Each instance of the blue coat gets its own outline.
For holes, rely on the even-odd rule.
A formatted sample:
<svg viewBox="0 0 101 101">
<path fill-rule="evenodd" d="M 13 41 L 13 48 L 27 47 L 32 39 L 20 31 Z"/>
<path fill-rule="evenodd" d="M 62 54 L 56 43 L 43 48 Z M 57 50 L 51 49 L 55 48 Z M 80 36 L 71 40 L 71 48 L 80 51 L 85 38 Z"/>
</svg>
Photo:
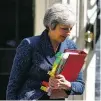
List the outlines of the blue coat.
<svg viewBox="0 0 101 101">
<path fill-rule="evenodd" d="M 46 73 L 50 70 L 51 70 L 52 65 L 56 57 L 54 51 L 50 42 L 50 40 L 47 33 L 47 30 L 46 30 L 39 36 L 34 36 L 27 38 L 23 39 L 19 45 L 16 50 L 16 54 L 14 59 L 11 71 L 7 88 L 6 95 L 6 99 L 9 100 L 29 100 L 38 99 L 46 92 L 44 92 L 40 90 L 41 83 L 44 79 L 44 81 L 48 81 L 49 77 L 50 76 Z M 71 91 L 67 91 L 67 94 L 82 94 L 84 90 L 84 84 L 82 72 L 80 72 L 76 81 L 75 82 L 71 82 L 72 86 L 72 87 Z M 76 49 L 76 46 L 73 41 L 72 41 L 67 38 L 66 38 L 64 42 L 62 42 L 58 50 L 59 51 L 63 52 L 65 48 L 72 49 Z"/>
</svg>

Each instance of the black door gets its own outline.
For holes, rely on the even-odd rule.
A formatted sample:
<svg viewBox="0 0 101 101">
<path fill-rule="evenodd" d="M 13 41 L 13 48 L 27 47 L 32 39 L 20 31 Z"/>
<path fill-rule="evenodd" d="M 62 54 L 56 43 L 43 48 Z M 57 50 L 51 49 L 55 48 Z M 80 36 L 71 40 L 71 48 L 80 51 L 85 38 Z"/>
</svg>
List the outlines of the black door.
<svg viewBox="0 0 101 101">
<path fill-rule="evenodd" d="M 0 0 L 0 18 L 0 100 L 5 100 L 6 98 L 6 90 L 8 82 L 10 72 L 12 65 L 13 60 L 15 53 L 16 48 L 20 42 L 23 38 L 32 36 L 33 34 L 33 28 L 34 28 L 33 24 L 34 20 L 33 21 L 34 9 L 34 2 L 31 2 L 35 0 Z M 33 5 L 33 10 L 32 8 Z"/>
</svg>

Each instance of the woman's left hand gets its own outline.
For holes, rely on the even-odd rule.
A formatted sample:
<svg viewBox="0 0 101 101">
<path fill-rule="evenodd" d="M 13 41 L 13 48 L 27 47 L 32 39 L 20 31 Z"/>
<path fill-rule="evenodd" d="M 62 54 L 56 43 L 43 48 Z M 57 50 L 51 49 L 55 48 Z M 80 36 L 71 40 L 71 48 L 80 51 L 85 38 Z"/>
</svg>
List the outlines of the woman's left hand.
<svg viewBox="0 0 101 101">
<path fill-rule="evenodd" d="M 63 75 L 59 74 L 59 75 L 54 76 L 56 77 L 50 77 L 49 80 L 49 86 L 53 89 L 65 89 L 66 90 L 71 88 L 71 83 L 65 79 L 65 77 Z"/>
</svg>

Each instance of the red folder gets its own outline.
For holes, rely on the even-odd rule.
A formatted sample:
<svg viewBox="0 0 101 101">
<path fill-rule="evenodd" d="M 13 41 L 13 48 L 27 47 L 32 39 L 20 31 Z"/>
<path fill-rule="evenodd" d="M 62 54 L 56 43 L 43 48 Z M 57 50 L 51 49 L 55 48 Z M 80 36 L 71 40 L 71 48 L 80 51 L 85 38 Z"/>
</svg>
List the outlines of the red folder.
<svg viewBox="0 0 101 101">
<path fill-rule="evenodd" d="M 63 69 L 61 73 L 60 74 L 64 75 L 66 79 L 67 80 L 71 82 L 75 81 L 76 80 L 81 69 L 82 68 L 85 61 L 85 57 L 88 55 L 83 51 L 79 50 L 75 50 L 65 49 L 64 53 L 65 52 L 71 53 L 69 55 L 69 56 L 66 61 L 65 66 L 64 64 Z M 76 53 L 78 54 L 75 54 Z"/>
</svg>

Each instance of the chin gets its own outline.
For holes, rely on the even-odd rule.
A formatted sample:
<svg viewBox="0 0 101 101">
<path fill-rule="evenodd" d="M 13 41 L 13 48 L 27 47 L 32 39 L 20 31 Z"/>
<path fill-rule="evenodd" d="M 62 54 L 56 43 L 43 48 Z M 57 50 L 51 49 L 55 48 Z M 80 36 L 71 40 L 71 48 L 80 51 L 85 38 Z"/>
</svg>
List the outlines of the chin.
<svg viewBox="0 0 101 101">
<path fill-rule="evenodd" d="M 62 42 L 67 38 L 61 38 L 61 42 Z"/>
<path fill-rule="evenodd" d="M 60 43 L 64 41 L 66 39 L 60 39 L 59 41 Z"/>
</svg>

